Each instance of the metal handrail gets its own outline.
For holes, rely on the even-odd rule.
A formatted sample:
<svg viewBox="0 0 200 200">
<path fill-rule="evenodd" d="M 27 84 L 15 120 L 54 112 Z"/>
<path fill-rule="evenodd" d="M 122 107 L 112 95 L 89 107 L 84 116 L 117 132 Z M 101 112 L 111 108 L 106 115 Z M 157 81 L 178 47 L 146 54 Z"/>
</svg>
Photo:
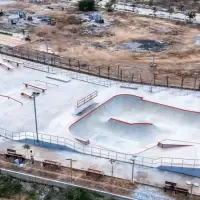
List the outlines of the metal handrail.
<svg viewBox="0 0 200 200">
<path fill-rule="evenodd" d="M 97 157 L 109 159 L 114 159 L 118 161 L 128 163 L 132 163 L 132 158 L 133 154 L 128 154 L 98 147 L 90 146 L 86 146 L 75 141 L 71 139 L 62 137 L 39 133 L 39 138 L 41 142 L 47 142 L 51 144 L 55 144 L 64 146 L 70 148 L 75 151 L 81 153 Z M 140 165 L 151 167 L 156 167 L 164 165 L 177 166 L 188 166 L 199 167 L 200 165 L 200 159 L 188 159 L 182 158 L 164 157 L 154 158 L 139 156 L 137 156 L 135 160 L 135 164 Z M 26 131 L 22 132 L 12 132 L 8 130 L 1 128 L 0 129 L 0 135 L 8 139 L 13 140 L 17 140 L 17 141 L 30 139 L 36 141 L 36 137 L 34 132 L 30 132 Z"/>
</svg>

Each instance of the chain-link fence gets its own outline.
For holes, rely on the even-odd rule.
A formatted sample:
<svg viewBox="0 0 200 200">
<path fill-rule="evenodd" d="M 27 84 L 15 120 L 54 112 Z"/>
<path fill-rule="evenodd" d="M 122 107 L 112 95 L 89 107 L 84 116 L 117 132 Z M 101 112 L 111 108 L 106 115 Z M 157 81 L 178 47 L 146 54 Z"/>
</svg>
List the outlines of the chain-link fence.
<svg viewBox="0 0 200 200">
<path fill-rule="evenodd" d="M 25 66 L 39 70 L 46 71 L 50 73 L 55 73 L 57 68 L 70 70 L 72 72 L 78 72 L 79 74 L 75 73 L 72 76 L 76 79 L 89 82 L 92 80 L 93 83 L 95 79 L 80 75 L 80 74 L 91 75 L 94 77 L 99 77 L 105 79 L 105 80 L 98 84 L 106 86 L 113 83 L 111 81 L 106 83 L 106 80 L 116 81 L 130 83 L 135 83 L 147 85 L 162 86 L 166 87 L 181 88 L 196 90 L 200 90 L 200 80 L 199 73 L 195 72 L 193 74 L 189 75 L 174 74 L 173 72 L 161 72 L 156 70 L 152 70 L 150 67 L 146 66 L 146 70 L 137 70 L 141 67 L 124 68 L 119 66 L 91 66 L 76 60 L 48 53 L 27 49 L 20 47 L 14 47 L 4 46 L 0 48 L 0 53 L 2 54 L 27 60 L 37 63 L 42 64 L 38 67 L 31 63 L 30 66 Z"/>
</svg>

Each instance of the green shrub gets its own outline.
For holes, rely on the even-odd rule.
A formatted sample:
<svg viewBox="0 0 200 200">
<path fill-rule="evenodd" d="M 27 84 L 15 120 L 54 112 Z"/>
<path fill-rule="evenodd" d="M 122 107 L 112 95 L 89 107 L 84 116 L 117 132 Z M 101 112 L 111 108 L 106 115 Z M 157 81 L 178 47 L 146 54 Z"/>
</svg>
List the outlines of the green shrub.
<svg viewBox="0 0 200 200">
<path fill-rule="evenodd" d="M 22 186 L 19 180 L 13 179 L 11 177 L 7 176 L 0 176 L 0 197 L 11 197 L 15 195 L 15 194 L 19 194 L 22 190 Z"/>
<path fill-rule="evenodd" d="M 111 2 L 107 2 L 105 6 L 107 12 L 113 12 L 114 10 L 113 6 L 112 8 L 112 3 Z"/>
<path fill-rule="evenodd" d="M 2 34 L 12 36 L 13 34 L 8 32 L 2 31 L 0 29 L 0 34 Z"/>
<path fill-rule="evenodd" d="M 82 11 L 94 11 L 95 9 L 95 1 L 93 0 L 80 0 L 78 3 L 79 10 Z"/>
<path fill-rule="evenodd" d="M 35 191 L 32 191 L 28 193 L 28 196 L 29 200 L 37 200 L 37 198 L 38 200 L 37 195 Z"/>
</svg>

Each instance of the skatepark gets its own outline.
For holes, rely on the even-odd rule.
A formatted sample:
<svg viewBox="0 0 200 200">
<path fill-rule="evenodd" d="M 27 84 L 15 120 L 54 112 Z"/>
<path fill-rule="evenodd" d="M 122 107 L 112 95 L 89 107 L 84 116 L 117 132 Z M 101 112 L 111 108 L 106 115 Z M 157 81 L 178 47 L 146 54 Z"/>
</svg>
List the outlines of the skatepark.
<svg viewBox="0 0 200 200">
<path fill-rule="evenodd" d="M 192 111 L 180 109 L 145 100 L 141 97 L 127 94 L 120 94 L 113 97 L 85 116 L 80 119 L 70 127 L 71 132 L 76 136 L 93 141 L 99 145 L 114 149 L 117 151 L 121 148 L 124 152 L 133 154 L 138 153 L 138 149 L 144 148 L 146 146 L 158 143 L 160 141 L 166 139 L 189 141 L 193 141 L 195 138 L 199 138 L 199 130 L 200 126 L 198 122 L 200 118 L 200 113 Z"/>
<path fill-rule="evenodd" d="M 199 92 L 168 88 L 164 88 L 131 84 L 123 84 L 114 81 L 101 79 L 99 78 L 59 69 L 6 56 L 1 56 L 1 64 L 0 71 L 1 75 L 0 94 L 0 119 L 1 135 L 7 138 L 21 142 L 33 142 L 36 138 L 35 120 L 34 115 L 33 92 L 40 93 L 36 100 L 39 140 L 46 145 L 45 148 L 61 148 L 67 151 L 73 151 L 77 153 L 85 154 L 108 159 L 110 158 L 125 162 L 131 162 L 131 157 L 136 156 L 136 163 L 140 165 L 155 167 L 165 166 L 190 167 L 198 168 L 200 163 L 199 158 L 200 146 L 198 142 L 200 125 L 199 126 L 200 112 Z"/>
</svg>

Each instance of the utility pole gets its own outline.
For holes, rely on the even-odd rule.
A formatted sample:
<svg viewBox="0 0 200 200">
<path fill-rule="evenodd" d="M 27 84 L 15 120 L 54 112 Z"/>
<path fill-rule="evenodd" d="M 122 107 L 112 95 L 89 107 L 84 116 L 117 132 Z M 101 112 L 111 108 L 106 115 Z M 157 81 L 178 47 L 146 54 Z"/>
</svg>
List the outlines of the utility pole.
<svg viewBox="0 0 200 200">
<path fill-rule="evenodd" d="M 112 179 L 113 178 L 114 170 L 114 166 L 113 166 L 116 161 L 117 160 L 112 159 L 108 160 L 110 161 L 112 167 L 111 174 Z"/>
<path fill-rule="evenodd" d="M 199 187 L 199 183 L 194 183 L 190 181 L 186 181 L 185 183 L 186 185 L 190 185 L 191 186 L 190 193 L 192 195 L 194 185 L 195 187 Z"/>
<path fill-rule="evenodd" d="M 131 156 L 134 158 L 131 159 L 132 163 L 132 176 L 131 180 L 133 183 L 134 177 L 134 171 L 135 163 L 135 159 L 138 157 L 136 156 Z"/>
<path fill-rule="evenodd" d="M 76 160 L 74 160 L 70 158 L 65 160 L 69 160 L 70 162 L 71 176 L 71 184 L 72 182 L 72 175 L 73 171 L 72 164 L 74 162 L 76 162 Z"/>
<path fill-rule="evenodd" d="M 37 98 L 40 94 L 41 93 L 33 92 L 32 94 L 34 105 L 34 109 L 35 121 L 36 135 L 37 139 L 36 140 L 39 144 L 38 132 L 38 128 L 37 117 L 36 102 L 36 96 Z"/>
<path fill-rule="evenodd" d="M 44 38 L 46 49 L 47 54 L 48 54 L 49 46 L 47 37 Z M 49 63 L 47 63 L 48 65 L 48 74 L 49 72 Z"/>
<path fill-rule="evenodd" d="M 156 67 L 155 58 L 154 54 L 152 57 L 152 65 L 150 66 L 152 69 L 152 83 L 150 89 L 151 94 L 152 93 L 154 82 L 154 75 Z"/>
</svg>

